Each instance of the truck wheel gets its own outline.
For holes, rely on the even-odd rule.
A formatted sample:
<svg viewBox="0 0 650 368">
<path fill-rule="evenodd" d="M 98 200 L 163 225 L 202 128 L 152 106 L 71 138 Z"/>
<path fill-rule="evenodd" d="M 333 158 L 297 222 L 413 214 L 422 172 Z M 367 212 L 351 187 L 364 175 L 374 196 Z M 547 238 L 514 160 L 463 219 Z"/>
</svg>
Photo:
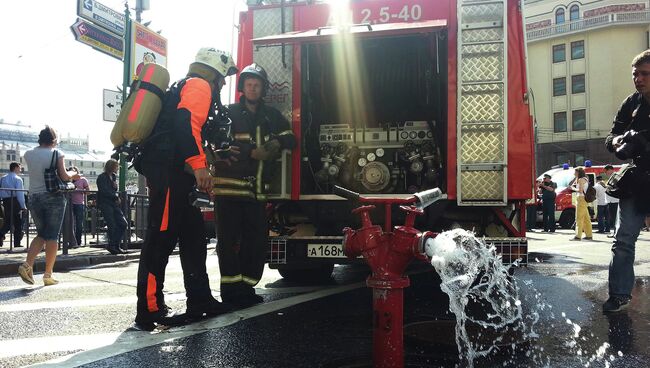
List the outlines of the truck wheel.
<svg viewBox="0 0 650 368">
<path fill-rule="evenodd" d="M 575 209 L 567 209 L 562 212 L 562 213 L 559 219 L 559 224 L 561 228 L 566 229 L 571 229 L 575 221 Z"/>
<path fill-rule="evenodd" d="M 332 264 L 330 265 L 323 265 L 315 266 L 311 268 L 299 269 L 292 268 L 278 267 L 278 271 L 282 277 L 288 281 L 292 281 L 304 283 L 311 282 L 326 281 L 330 279 L 333 271 L 334 265 Z"/>
</svg>

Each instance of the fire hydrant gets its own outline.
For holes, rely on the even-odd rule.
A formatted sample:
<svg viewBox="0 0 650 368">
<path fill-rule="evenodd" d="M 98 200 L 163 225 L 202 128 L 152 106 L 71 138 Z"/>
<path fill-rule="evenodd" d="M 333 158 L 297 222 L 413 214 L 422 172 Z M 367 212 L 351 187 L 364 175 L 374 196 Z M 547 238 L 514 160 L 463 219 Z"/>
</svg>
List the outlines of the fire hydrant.
<svg viewBox="0 0 650 368">
<path fill-rule="evenodd" d="M 384 231 L 380 226 L 372 224 L 369 212 L 376 206 L 366 204 L 352 211 L 361 217 L 361 228 L 354 230 L 350 228 L 344 228 L 343 250 L 347 257 L 355 258 L 361 255 L 371 268 L 372 274 L 366 281 L 368 287 L 373 288 L 373 366 L 383 368 L 404 367 L 403 324 L 403 289 L 409 286 L 410 282 L 409 278 L 403 274 L 409 263 L 414 259 L 427 259 L 424 253 L 424 243 L 437 235 L 431 232 L 421 232 L 414 228 L 415 217 L 423 213 L 423 208 L 439 199 L 441 195 L 440 190 L 436 188 L 405 199 L 395 198 L 362 197 L 355 193 L 344 190 L 335 191 L 335 193 L 348 198 L 358 198 L 360 202 L 384 204 L 386 208 L 386 223 L 390 224 L 390 206 L 394 204 L 406 204 L 399 207 L 407 213 L 404 226 L 395 226 L 391 233 L 389 225 Z"/>
</svg>

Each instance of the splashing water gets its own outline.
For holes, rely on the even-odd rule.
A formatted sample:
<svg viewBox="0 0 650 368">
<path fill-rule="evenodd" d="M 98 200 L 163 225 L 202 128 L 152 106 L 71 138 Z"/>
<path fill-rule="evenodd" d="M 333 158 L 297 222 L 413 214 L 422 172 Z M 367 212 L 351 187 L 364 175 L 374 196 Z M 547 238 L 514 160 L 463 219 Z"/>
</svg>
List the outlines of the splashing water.
<svg viewBox="0 0 650 368">
<path fill-rule="evenodd" d="M 589 367 L 598 361 L 608 367 L 614 359 L 613 355 L 605 355 L 610 345 L 604 342 L 593 354 L 588 354 L 581 346 L 581 341 L 586 342 L 588 338 L 582 334 L 581 327 L 569 319 L 563 311 L 557 319 L 550 305 L 540 301 L 541 294 L 532 287 L 532 281 L 528 280 L 523 281 L 524 286 L 533 290 L 533 295 L 536 300 L 531 304 L 532 309 L 524 314 L 516 285 L 494 247 L 488 245 L 472 233 L 462 229 L 456 229 L 439 234 L 436 238 L 427 240 L 425 250 L 442 281 L 441 288 L 449 297 L 450 310 L 456 317 L 456 340 L 460 361 L 459 367 L 473 367 L 476 359 L 486 357 L 500 347 L 509 346 L 514 354 L 517 345 L 540 337 L 534 329 L 542 314 L 551 322 L 549 328 L 556 329 L 554 320 L 558 322 L 558 327 L 563 324 L 568 327 L 567 336 L 563 337 L 565 347 L 580 361 L 582 366 Z M 551 367 L 551 358 L 542 346 L 529 346 L 525 353 L 526 357 L 532 360 L 534 366 Z M 481 333 L 470 333 L 480 328 Z"/>
<path fill-rule="evenodd" d="M 467 327 L 468 323 L 477 325 L 487 330 L 495 332 L 507 329 L 523 333 L 525 329 L 522 316 L 521 302 L 518 298 L 516 287 L 510 280 L 507 268 L 502 263 L 500 257 L 496 256 L 494 247 L 489 247 L 471 233 L 462 229 L 455 229 L 440 234 L 426 243 L 426 250 L 433 266 L 442 279 L 441 289 L 450 297 L 450 310 L 456 317 L 456 340 L 462 365 L 472 367 L 475 359 L 487 355 L 495 348 L 494 341 L 490 344 L 483 344 L 468 335 Z M 471 309 L 478 309 L 486 313 L 477 313 Z"/>
</svg>

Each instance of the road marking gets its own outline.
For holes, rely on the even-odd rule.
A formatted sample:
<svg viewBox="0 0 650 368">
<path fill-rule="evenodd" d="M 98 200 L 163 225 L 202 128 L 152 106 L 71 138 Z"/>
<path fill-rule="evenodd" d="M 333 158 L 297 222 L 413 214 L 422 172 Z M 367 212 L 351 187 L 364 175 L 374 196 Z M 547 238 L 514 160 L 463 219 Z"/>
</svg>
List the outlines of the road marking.
<svg viewBox="0 0 650 368">
<path fill-rule="evenodd" d="M 49 302 L 43 302 L 27 303 L 0 305 L 0 312 L 9 312 L 30 311 L 42 309 L 74 308 L 106 305 L 127 304 L 135 304 L 137 300 L 136 296 L 109 298 L 72 300 L 68 300 Z M 165 294 L 165 300 L 168 301 L 186 300 L 185 292 L 182 293 L 175 293 Z"/>
<path fill-rule="evenodd" d="M 162 332 L 153 333 L 143 332 L 125 332 L 121 334 L 113 341 L 106 344 L 105 346 L 73 354 L 31 366 L 32 367 L 76 367 L 140 349 L 176 340 L 234 324 L 242 320 L 251 318 L 270 313 L 302 303 L 360 288 L 365 287 L 365 281 L 327 289 L 262 304 L 246 309 L 230 313 L 182 327 L 175 328 Z M 0 345 L 6 343 L 2 341 Z"/>
<path fill-rule="evenodd" d="M 24 284 L 23 285 L 0 287 L 0 292 L 5 292 L 21 290 L 29 291 L 33 291 L 42 289 L 47 290 L 54 290 L 67 289 L 89 287 L 105 287 L 110 285 L 115 286 L 136 286 L 137 282 L 124 280 L 126 281 L 117 281 L 95 282 L 62 282 L 59 284 L 45 288 L 43 285 L 34 285 L 32 286 Z"/>
<path fill-rule="evenodd" d="M 87 350 L 109 345 L 113 343 L 120 337 L 121 333 L 108 333 L 107 334 L 85 335 L 50 336 L 46 337 L 30 338 L 2 341 L 0 345 L 0 359 L 34 354 L 36 353 L 41 354 L 80 350 Z"/>
</svg>

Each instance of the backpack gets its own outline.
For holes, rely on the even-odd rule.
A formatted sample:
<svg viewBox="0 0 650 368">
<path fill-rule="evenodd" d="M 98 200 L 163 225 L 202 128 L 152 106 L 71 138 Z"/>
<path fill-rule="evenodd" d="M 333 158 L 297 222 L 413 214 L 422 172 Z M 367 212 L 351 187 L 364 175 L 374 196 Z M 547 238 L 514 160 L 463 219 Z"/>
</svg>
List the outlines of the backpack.
<svg viewBox="0 0 650 368">
<path fill-rule="evenodd" d="M 590 185 L 587 189 L 585 193 L 585 201 L 588 203 L 590 203 L 596 200 L 596 191 L 593 185 Z"/>
<path fill-rule="evenodd" d="M 111 141 L 115 147 L 121 146 L 128 142 L 139 143 L 145 140 L 151 133 L 162 109 L 170 79 L 168 71 L 163 66 L 153 63 L 149 63 L 144 65 L 138 76 L 138 79 L 134 81 L 131 87 L 129 95 L 123 105 L 119 115 L 111 133 Z"/>
</svg>

